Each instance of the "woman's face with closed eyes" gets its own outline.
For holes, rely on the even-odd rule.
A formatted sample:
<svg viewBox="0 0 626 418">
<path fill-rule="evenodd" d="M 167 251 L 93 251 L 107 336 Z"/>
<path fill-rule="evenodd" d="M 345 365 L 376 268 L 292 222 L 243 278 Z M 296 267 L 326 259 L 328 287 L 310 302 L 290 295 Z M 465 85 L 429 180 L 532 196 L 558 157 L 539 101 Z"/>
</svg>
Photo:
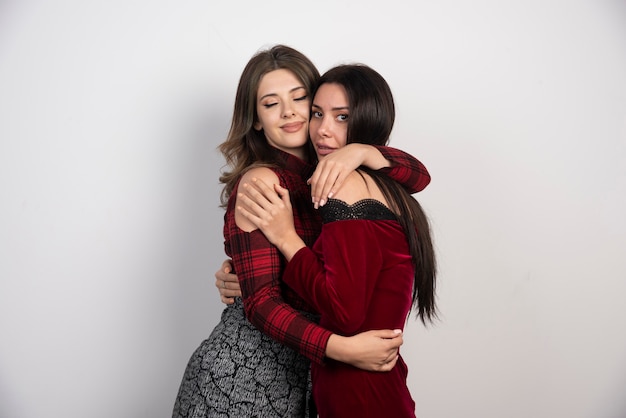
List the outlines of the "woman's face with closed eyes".
<svg viewBox="0 0 626 418">
<path fill-rule="evenodd" d="M 262 130 L 269 144 L 275 147 L 303 159 L 305 147 L 308 139 L 308 127 L 310 111 L 310 99 L 304 84 L 291 71 L 284 69 L 278 69 L 265 74 L 261 79 L 257 93 L 256 107 L 258 120 L 253 127 L 257 130 Z"/>
</svg>

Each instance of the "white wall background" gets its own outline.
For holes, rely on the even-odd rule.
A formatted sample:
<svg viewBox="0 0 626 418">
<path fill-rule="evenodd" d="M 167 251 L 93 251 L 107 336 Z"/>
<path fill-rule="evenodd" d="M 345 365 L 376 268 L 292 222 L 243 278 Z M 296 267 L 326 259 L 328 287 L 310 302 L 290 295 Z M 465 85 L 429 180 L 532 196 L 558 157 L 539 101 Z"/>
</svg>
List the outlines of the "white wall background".
<svg viewBox="0 0 626 418">
<path fill-rule="evenodd" d="M 418 156 L 429 167 L 434 181 L 419 197 L 432 219 L 440 260 L 439 299 L 442 321 L 427 330 L 411 319 L 403 351 L 410 368 L 410 384 L 421 418 L 626 418 L 626 67 L 626 5 L 619 0 L 440 1 L 382 2 L 370 0 L 299 2 L 122 0 L 104 1 L 60 0 L 56 2 L 3 0 L 0 11 L 0 416 L 10 418 L 69 417 L 169 417 L 186 360 L 216 323 L 222 308 L 213 285 L 213 274 L 223 259 L 218 177 L 222 159 L 214 148 L 226 136 L 238 76 L 249 57 L 260 47 L 284 42 L 305 52 L 323 70 L 343 61 L 362 61 L 381 71 L 394 90 L 399 112 L 392 144 Z"/>
</svg>

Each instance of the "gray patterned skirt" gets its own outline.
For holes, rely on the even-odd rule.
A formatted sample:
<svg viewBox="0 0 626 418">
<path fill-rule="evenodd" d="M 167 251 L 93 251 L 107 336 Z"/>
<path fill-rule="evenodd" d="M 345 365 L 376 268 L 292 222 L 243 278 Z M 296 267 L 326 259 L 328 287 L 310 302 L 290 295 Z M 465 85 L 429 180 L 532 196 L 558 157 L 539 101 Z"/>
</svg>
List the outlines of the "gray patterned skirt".
<svg viewBox="0 0 626 418">
<path fill-rule="evenodd" d="M 225 418 L 272 417 L 309 417 L 310 383 L 309 360 L 291 349 L 276 342 L 249 323 L 245 317 L 241 298 L 236 298 L 235 303 L 226 307 L 222 313 L 221 320 L 207 339 L 203 341 L 191 357 L 186 368 L 176 400 L 172 417 L 196 418 L 205 417 Z"/>
</svg>

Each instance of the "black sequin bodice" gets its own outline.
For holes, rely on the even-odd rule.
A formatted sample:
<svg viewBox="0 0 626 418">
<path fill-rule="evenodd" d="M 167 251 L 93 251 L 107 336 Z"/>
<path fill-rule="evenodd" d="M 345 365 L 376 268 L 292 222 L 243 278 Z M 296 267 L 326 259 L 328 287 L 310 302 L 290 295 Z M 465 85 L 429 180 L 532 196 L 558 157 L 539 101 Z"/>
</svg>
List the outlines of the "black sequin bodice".
<svg viewBox="0 0 626 418">
<path fill-rule="evenodd" d="M 320 208 L 320 214 L 324 223 L 342 220 L 356 219 L 377 220 L 397 220 L 397 218 L 391 210 L 378 200 L 368 198 L 360 200 L 351 205 L 341 200 L 335 199 L 329 199 L 327 203 Z"/>
</svg>

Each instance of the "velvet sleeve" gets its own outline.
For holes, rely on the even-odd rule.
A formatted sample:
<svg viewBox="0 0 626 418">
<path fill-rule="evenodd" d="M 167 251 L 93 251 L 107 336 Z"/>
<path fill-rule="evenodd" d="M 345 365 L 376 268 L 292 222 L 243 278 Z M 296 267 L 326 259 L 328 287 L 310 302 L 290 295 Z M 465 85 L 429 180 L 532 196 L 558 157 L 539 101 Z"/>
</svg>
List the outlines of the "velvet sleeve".
<svg viewBox="0 0 626 418">
<path fill-rule="evenodd" d="M 366 317 L 368 306 L 373 294 L 376 279 L 382 266 L 382 258 L 378 240 L 371 240 L 379 234 L 375 222 L 363 220 L 347 220 L 325 224 L 321 235 L 315 245 L 315 251 L 307 247 L 300 249 L 288 263 L 282 279 L 323 315 L 330 324 L 329 329 L 340 330 L 347 335 L 352 335 L 358 332 Z"/>
<path fill-rule="evenodd" d="M 394 148 L 382 146 L 375 146 L 393 166 L 384 168 L 377 171 L 384 173 L 394 180 L 399 183 L 411 194 L 422 191 L 430 182 L 431 178 L 429 172 L 421 162 L 411 155 L 403 151 Z"/>
</svg>

